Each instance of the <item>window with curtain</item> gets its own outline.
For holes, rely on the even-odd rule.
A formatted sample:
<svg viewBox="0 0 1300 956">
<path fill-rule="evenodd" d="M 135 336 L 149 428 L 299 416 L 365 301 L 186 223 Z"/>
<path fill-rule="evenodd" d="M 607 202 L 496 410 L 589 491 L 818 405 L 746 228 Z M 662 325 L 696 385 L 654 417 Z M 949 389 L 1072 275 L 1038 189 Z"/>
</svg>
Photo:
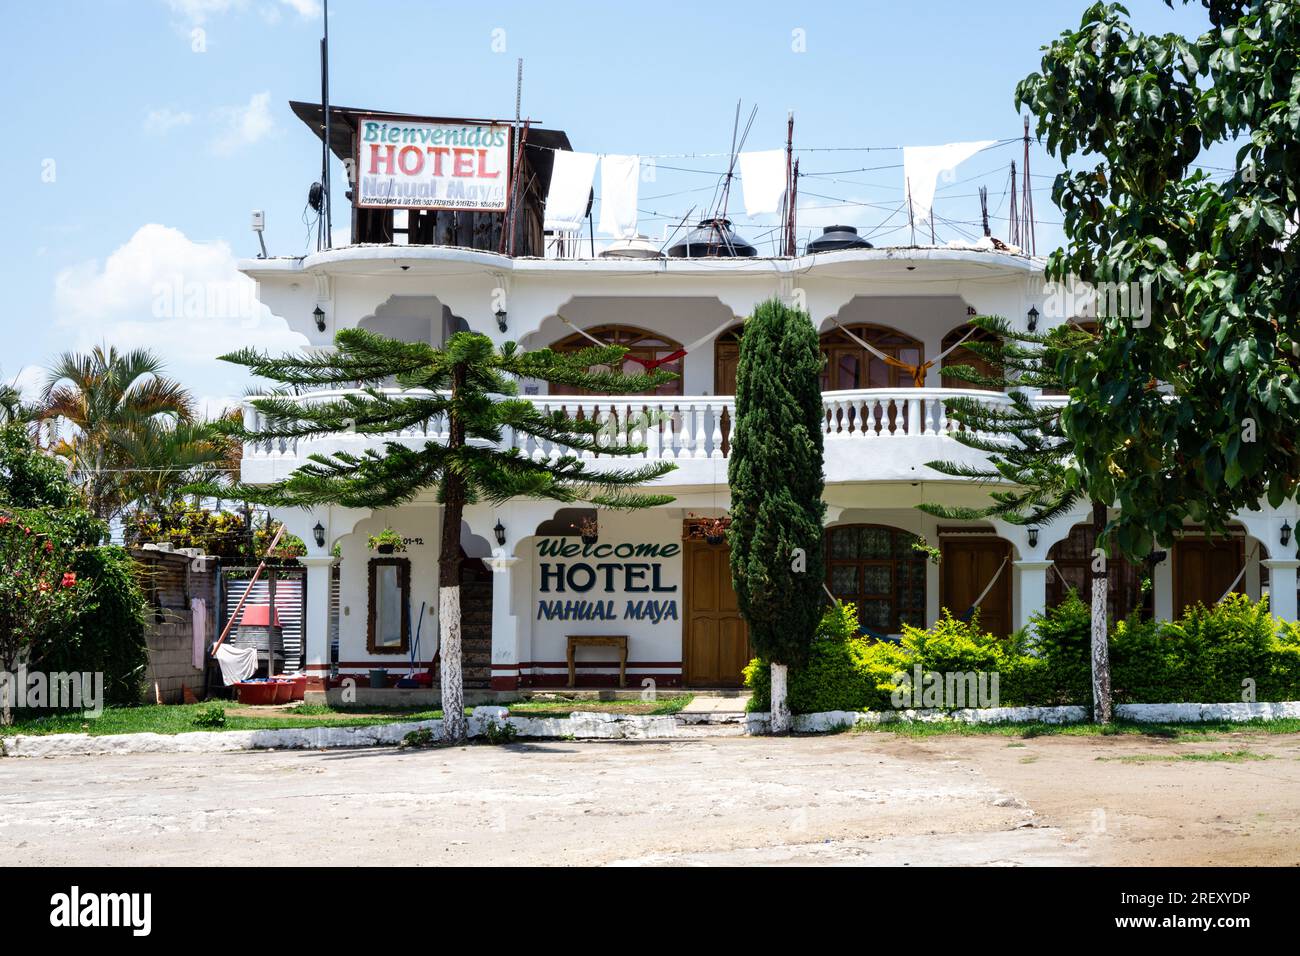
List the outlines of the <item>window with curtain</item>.
<svg viewBox="0 0 1300 956">
<path fill-rule="evenodd" d="M 860 623 L 873 631 L 888 634 L 900 633 L 902 624 L 924 626 L 926 598 L 926 555 L 911 547 L 918 539 L 914 534 L 897 528 L 875 525 L 849 525 L 829 528 L 826 534 L 827 581 L 830 591 L 837 599 L 857 605 Z"/>
<path fill-rule="evenodd" d="M 369 561 L 369 607 L 367 637 L 367 650 L 372 653 L 405 653 L 409 650 L 410 611 L 410 560 L 403 558 L 376 558 Z"/>
</svg>

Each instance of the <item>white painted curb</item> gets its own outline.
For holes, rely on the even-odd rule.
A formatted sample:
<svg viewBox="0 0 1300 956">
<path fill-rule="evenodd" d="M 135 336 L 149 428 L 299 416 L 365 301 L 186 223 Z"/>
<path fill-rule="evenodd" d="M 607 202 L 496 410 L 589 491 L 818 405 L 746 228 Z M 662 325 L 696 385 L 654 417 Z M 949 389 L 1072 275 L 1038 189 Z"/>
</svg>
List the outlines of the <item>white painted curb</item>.
<svg viewBox="0 0 1300 956">
<path fill-rule="evenodd" d="M 1051 724 L 1077 723 L 1087 719 L 1088 708 L 1073 705 L 1046 707 L 1018 707 L 947 710 L 924 709 L 877 712 L 830 711 L 793 716 L 793 730 L 800 733 L 818 733 L 836 731 L 859 725 L 876 725 L 895 722 L 935 722 L 947 720 L 973 724 L 991 724 L 1011 722 L 1039 722 Z M 1192 723 L 1224 720 L 1231 721 L 1268 720 L 1300 717 L 1300 701 L 1253 703 L 1226 703 L 1122 704 L 1114 707 L 1117 718 L 1144 723 Z M 746 734 L 764 734 L 770 732 L 770 713 L 752 712 L 746 715 Z"/>
<path fill-rule="evenodd" d="M 36 757 L 158 753 L 216 753 L 266 749 L 309 750 L 399 745 L 410 731 L 429 730 L 433 741 L 442 739 L 441 719 L 367 726 L 186 733 L 171 735 L 147 733 L 96 736 L 87 734 L 20 735 L 0 737 L 0 752 L 7 757 Z M 475 708 L 469 720 L 469 737 L 483 736 L 488 725 L 507 721 L 520 737 L 580 739 L 639 739 L 675 737 L 677 728 L 674 717 L 574 712 L 567 718 L 507 717 L 508 708 L 488 706 Z"/>
</svg>

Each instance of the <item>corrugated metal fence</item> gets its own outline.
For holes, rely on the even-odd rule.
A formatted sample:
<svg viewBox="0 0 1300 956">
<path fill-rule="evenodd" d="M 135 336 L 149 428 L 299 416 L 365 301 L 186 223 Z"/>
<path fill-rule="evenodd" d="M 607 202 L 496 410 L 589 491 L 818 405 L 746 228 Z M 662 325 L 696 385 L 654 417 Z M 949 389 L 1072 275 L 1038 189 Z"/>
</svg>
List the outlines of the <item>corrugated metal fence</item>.
<svg viewBox="0 0 1300 956">
<path fill-rule="evenodd" d="M 233 627 L 237 629 L 247 607 L 258 605 L 264 606 L 269 603 L 270 581 L 267 576 L 274 573 L 276 610 L 281 624 L 287 670 L 298 670 L 304 663 L 303 623 L 305 616 L 305 569 L 277 567 L 266 571 L 254 586 Z M 255 569 L 227 567 L 221 570 L 222 616 L 221 627 L 229 620 L 241 598 Z"/>
</svg>

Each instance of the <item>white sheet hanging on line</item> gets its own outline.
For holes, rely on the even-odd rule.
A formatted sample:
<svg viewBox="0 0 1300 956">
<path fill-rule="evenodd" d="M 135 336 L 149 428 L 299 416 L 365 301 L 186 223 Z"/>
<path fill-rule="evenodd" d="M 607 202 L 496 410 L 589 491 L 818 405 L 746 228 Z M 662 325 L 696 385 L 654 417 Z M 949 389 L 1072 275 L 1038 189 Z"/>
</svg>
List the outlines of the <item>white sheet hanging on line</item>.
<svg viewBox="0 0 1300 956">
<path fill-rule="evenodd" d="M 979 151 L 994 145 L 998 141 L 975 141 L 934 146 L 904 147 L 903 154 L 904 161 L 905 195 L 910 191 L 914 223 L 930 217 L 933 202 L 939 175 L 956 167 Z"/>
<path fill-rule="evenodd" d="M 620 155 L 606 154 L 601 157 L 601 186 L 599 231 L 617 238 L 630 238 L 636 235 L 637 217 L 637 205 L 640 165 L 640 157 L 636 155 Z"/>
<path fill-rule="evenodd" d="M 739 167 L 746 214 L 751 216 L 759 214 L 779 212 L 786 187 L 786 152 L 782 149 L 739 153 Z"/>
<path fill-rule="evenodd" d="M 595 154 L 556 150 L 554 156 L 551 180 L 546 199 L 544 229 L 568 232 L 579 231 L 585 216 L 596 167 L 599 156 Z"/>
</svg>

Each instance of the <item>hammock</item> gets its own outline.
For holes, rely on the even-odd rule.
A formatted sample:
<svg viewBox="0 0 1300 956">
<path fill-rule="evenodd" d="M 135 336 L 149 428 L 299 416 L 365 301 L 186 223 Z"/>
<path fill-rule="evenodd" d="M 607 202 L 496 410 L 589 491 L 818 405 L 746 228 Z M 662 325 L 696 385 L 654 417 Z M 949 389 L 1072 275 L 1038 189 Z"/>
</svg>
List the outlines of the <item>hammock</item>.
<svg viewBox="0 0 1300 956">
<path fill-rule="evenodd" d="M 889 366 L 906 371 L 911 375 L 914 387 L 924 387 L 926 376 L 929 370 L 962 345 L 977 332 L 978 328 L 973 328 L 956 343 L 932 359 L 919 365 L 909 364 L 885 353 L 858 336 L 832 318 L 832 323 L 854 342 Z"/>
<path fill-rule="evenodd" d="M 1234 592 L 1244 576 L 1249 565 L 1253 557 L 1257 552 L 1257 546 L 1246 557 L 1242 568 L 1227 589 L 1215 603 L 1221 602 Z"/>
<path fill-rule="evenodd" d="M 725 323 L 696 341 L 680 348 L 668 355 L 657 358 L 642 358 L 631 354 L 625 355 L 625 361 L 637 362 L 650 373 L 661 366 L 678 360 L 706 344 L 735 324 L 736 319 L 728 319 Z M 599 347 L 608 348 L 608 344 L 575 325 L 563 316 L 558 316 L 563 323 Z M 746 321 L 743 317 L 740 322 Z"/>
</svg>

